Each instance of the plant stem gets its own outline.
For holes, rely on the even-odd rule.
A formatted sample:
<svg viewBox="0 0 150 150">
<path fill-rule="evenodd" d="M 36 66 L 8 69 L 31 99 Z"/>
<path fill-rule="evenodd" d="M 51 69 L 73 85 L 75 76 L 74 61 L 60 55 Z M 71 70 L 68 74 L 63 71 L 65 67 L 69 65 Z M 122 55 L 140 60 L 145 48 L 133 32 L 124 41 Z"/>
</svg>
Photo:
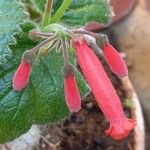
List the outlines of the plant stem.
<svg viewBox="0 0 150 150">
<path fill-rule="evenodd" d="M 64 64 L 67 65 L 69 60 L 68 55 L 66 44 L 66 39 L 61 39 L 63 51 L 64 53 Z"/>
<path fill-rule="evenodd" d="M 43 46 L 51 41 L 55 40 L 56 36 L 55 35 L 53 36 L 48 38 L 44 41 L 39 44 L 30 50 L 34 53 L 38 52 L 39 48 L 43 47 Z"/>
<path fill-rule="evenodd" d="M 75 34 L 86 34 L 94 37 L 99 39 L 100 38 L 106 38 L 107 40 L 107 36 L 104 34 L 100 33 L 96 33 L 92 32 L 82 29 L 78 29 L 76 30 L 70 30 Z"/>
<path fill-rule="evenodd" d="M 63 15 L 66 10 L 69 6 L 72 1 L 73 0 L 64 0 L 62 4 L 53 17 L 52 16 L 51 23 L 53 23 L 58 22 Z"/>
<path fill-rule="evenodd" d="M 54 35 L 54 33 L 46 33 L 38 32 L 36 33 L 37 37 L 38 37 L 46 39 Z"/>
<path fill-rule="evenodd" d="M 47 1 L 44 13 L 42 23 L 42 28 L 43 28 L 48 25 L 50 21 L 52 8 L 53 4 L 53 0 L 47 0 Z"/>
<path fill-rule="evenodd" d="M 100 33 L 96 33 L 89 31 L 86 30 L 81 28 L 81 29 L 74 30 L 70 30 L 75 34 L 85 34 L 89 35 L 93 37 L 95 37 L 96 41 L 100 41 L 102 42 L 98 44 L 99 43 L 97 43 L 99 47 L 101 48 L 104 43 L 109 43 L 109 41 L 107 35 Z"/>
<path fill-rule="evenodd" d="M 29 62 L 32 62 L 33 59 L 39 51 L 40 48 L 44 46 L 48 43 L 52 41 L 55 42 L 56 39 L 57 41 L 56 36 L 57 35 L 54 35 L 50 37 L 43 41 L 39 44 L 33 48 L 24 52 L 22 56 L 22 60 Z"/>
</svg>

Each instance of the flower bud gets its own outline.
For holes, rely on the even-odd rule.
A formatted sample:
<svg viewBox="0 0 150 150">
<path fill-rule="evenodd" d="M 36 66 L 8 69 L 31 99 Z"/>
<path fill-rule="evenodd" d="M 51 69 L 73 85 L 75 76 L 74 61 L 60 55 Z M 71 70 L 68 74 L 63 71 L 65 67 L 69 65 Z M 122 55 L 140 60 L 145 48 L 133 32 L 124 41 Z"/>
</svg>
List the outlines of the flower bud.
<svg viewBox="0 0 150 150">
<path fill-rule="evenodd" d="M 14 90 L 19 91 L 20 91 L 28 84 L 29 80 L 30 73 L 31 69 L 31 64 L 28 62 L 24 61 L 23 60 L 15 73 L 13 77 L 12 85 Z"/>
<path fill-rule="evenodd" d="M 121 77 L 126 77 L 128 74 L 128 70 L 126 65 L 125 62 L 121 56 L 109 43 L 105 43 L 102 47 L 102 48 L 104 55 L 105 58 L 107 62 L 113 73 L 117 75 L 118 77 L 123 78 Z"/>
<path fill-rule="evenodd" d="M 81 108 L 81 99 L 79 91 L 77 85 L 76 80 L 74 74 L 75 73 L 71 70 L 74 68 L 70 65 L 67 65 L 67 69 L 63 69 L 65 73 L 64 76 L 64 87 L 65 97 L 66 103 L 68 107 L 71 112 L 78 112 Z M 72 69 L 70 69 L 71 67 Z"/>
</svg>

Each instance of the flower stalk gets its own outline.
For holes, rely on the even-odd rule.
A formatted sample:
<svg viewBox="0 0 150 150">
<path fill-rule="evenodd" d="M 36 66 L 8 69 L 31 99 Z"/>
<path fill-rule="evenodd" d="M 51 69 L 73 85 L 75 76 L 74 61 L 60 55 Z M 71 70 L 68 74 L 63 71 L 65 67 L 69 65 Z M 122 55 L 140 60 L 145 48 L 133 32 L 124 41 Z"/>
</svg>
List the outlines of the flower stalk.
<svg viewBox="0 0 150 150">
<path fill-rule="evenodd" d="M 69 6 L 71 4 L 72 0 L 64 0 L 62 4 L 57 11 L 53 17 L 52 16 L 51 23 L 54 23 L 58 22 L 63 15 L 66 10 Z"/>
<path fill-rule="evenodd" d="M 52 9 L 53 4 L 53 0 L 47 0 L 46 6 L 45 9 L 43 16 L 42 24 L 42 28 L 46 27 L 49 23 L 50 21 Z"/>
<path fill-rule="evenodd" d="M 37 41 L 39 37 L 40 38 L 47 39 L 48 38 L 55 35 L 53 34 L 55 33 L 43 33 L 36 29 L 34 29 L 30 31 L 29 34 L 29 39 L 31 39 L 33 41 Z"/>
<path fill-rule="evenodd" d="M 67 65 L 69 63 L 69 59 L 66 45 L 68 45 L 66 43 L 66 39 L 65 38 L 61 40 L 62 48 L 63 48 L 64 60 L 64 65 Z"/>
</svg>

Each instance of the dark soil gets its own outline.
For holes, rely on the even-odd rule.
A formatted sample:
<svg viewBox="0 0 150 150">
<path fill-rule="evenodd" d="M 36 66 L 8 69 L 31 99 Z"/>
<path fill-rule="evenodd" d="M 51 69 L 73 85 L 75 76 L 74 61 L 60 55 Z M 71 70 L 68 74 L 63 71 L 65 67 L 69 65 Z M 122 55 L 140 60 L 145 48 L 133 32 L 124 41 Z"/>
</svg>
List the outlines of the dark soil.
<svg viewBox="0 0 150 150">
<path fill-rule="evenodd" d="M 39 143 L 32 149 L 37 150 L 133 150 L 134 148 L 134 132 L 131 133 L 126 139 L 119 141 L 112 140 L 109 136 L 105 136 L 104 131 L 109 128 L 109 124 L 105 118 L 103 114 L 97 105 L 95 101 L 95 99 L 92 93 L 90 93 L 82 102 L 82 108 L 78 113 L 74 114 L 72 114 L 70 118 L 62 122 L 54 124 L 49 124 L 42 127 L 42 134 Z M 126 98 L 126 96 L 123 88 L 120 81 L 115 75 L 110 72 L 108 66 L 103 62 L 106 70 L 111 80 L 119 95 L 123 105 L 126 116 L 131 117 L 131 113 L 129 108 L 125 107 L 124 103 Z"/>
</svg>

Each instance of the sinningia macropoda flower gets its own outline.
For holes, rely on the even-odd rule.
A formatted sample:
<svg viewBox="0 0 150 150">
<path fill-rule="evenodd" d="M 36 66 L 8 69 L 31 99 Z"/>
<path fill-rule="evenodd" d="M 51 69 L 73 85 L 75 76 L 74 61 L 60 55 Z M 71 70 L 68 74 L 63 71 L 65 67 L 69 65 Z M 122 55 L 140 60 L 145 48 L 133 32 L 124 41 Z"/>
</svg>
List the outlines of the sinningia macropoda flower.
<svg viewBox="0 0 150 150">
<path fill-rule="evenodd" d="M 19 91 L 20 91 L 28 84 L 29 80 L 30 72 L 31 68 L 31 64 L 25 61 L 22 61 L 20 65 L 15 73 L 13 77 L 12 85 L 14 90 Z"/>
<path fill-rule="evenodd" d="M 71 73 L 64 75 L 64 87 L 65 97 L 66 103 L 68 107 L 71 112 L 78 112 L 81 108 L 81 99 L 79 91 L 77 85 L 76 81 L 73 70 Z"/>
<path fill-rule="evenodd" d="M 127 118 L 126 117 L 123 111 L 123 109 L 119 98 L 107 75 L 106 74 L 101 63 L 98 59 L 97 57 L 92 50 L 88 47 L 84 38 L 80 39 L 73 38 L 73 43 L 76 50 L 76 54 L 78 61 L 86 80 L 90 87 L 97 101 L 99 106 L 106 117 L 110 123 L 110 127 L 106 132 L 106 134 L 111 136 L 114 139 L 119 140 L 125 138 L 131 131 L 134 127 L 135 125 L 135 121 Z"/>
<path fill-rule="evenodd" d="M 104 55 L 105 58 L 112 71 L 119 77 L 124 77 L 128 75 L 128 72 L 125 62 L 120 55 L 109 43 L 105 43 L 102 47 L 102 48 Z"/>
</svg>

